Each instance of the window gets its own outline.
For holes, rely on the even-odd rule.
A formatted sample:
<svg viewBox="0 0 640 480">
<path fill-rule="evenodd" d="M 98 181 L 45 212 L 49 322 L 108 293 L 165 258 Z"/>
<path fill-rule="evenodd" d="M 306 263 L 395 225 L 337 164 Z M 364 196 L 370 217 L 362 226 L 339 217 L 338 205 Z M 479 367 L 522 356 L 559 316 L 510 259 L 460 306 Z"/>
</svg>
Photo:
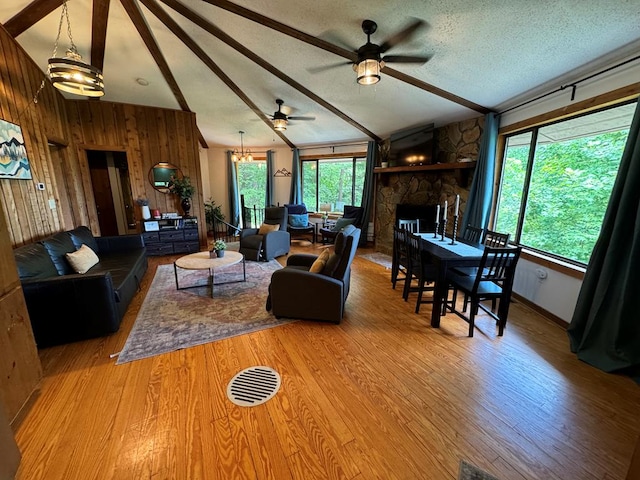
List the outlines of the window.
<svg viewBox="0 0 640 480">
<path fill-rule="evenodd" d="M 316 160 L 302 160 L 302 193 L 303 201 L 309 210 L 317 211 L 324 210 L 326 205 L 331 212 L 342 212 L 345 205 L 361 205 L 366 165 L 366 159 L 362 157 L 354 157 L 350 158 L 339 158 Z"/>
<path fill-rule="evenodd" d="M 265 206 L 266 190 L 266 161 L 254 161 L 252 162 L 238 162 L 237 167 L 238 189 L 239 195 L 244 196 L 244 202 L 245 206 L 262 208 Z"/>
<path fill-rule="evenodd" d="M 515 243 L 579 264 L 587 264 L 598 236 L 625 145 L 636 104 L 636 101 L 542 126 L 507 136 L 495 226 L 495 230 L 511 234 Z"/>
</svg>

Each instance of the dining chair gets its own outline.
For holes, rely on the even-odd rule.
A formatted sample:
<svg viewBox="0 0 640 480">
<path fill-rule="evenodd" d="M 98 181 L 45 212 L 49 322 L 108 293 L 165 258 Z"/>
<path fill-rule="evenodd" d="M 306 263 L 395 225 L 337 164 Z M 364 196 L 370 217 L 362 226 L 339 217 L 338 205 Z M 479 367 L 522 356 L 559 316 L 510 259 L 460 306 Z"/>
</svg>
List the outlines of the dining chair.
<svg viewBox="0 0 640 480">
<path fill-rule="evenodd" d="M 399 228 L 407 230 L 413 233 L 417 233 L 418 232 L 419 224 L 419 220 L 417 219 L 398 219 L 398 224 Z"/>
<path fill-rule="evenodd" d="M 451 302 L 447 302 L 446 308 L 462 318 L 469 323 L 468 337 L 472 337 L 474 332 L 475 318 L 480 308 L 497 321 L 498 327 L 498 336 L 502 336 L 506 325 L 516 265 L 521 253 L 521 247 L 490 247 L 486 246 L 478 269 L 475 276 L 461 275 L 452 270 L 447 274 L 447 280 L 453 288 L 453 296 Z M 462 291 L 471 303 L 468 318 L 465 314 L 465 309 L 459 312 L 456 308 L 457 292 Z M 497 314 L 481 302 L 487 300 L 500 300 Z"/>
<path fill-rule="evenodd" d="M 394 235 L 392 257 L 391 280 L 393 289 L 396 289 L 396 283 L 406 281 L 407 275 L 408 257 L 406 247 L 406 236 L 408 232 L 407 230 L 399 228 L 398 226 L 394 226 Z"/>
<path fill-rule="evenodd" d="M 419 313 L 421 305 L 425 303 L 433 303 L 433 296 L 429 299 L 424 300 L 424 293 L 430 291 L 435 292 L 435 281 L 437 277 L 437 267 L 430 261 L 427 253 L 422 251 L 420 243 L 422 240 L 420 236 L 412 233 L 407 233 L 407 251 L 409 260 L 409 264 L 407 272 L 407 280 L 404 285 L 403 296 L 404 300 L 408 301 L 409 292 L 417 292 L 418 294 L 416 301 L 415 313 Z M 412 283 L 415 279 L 415 285 Z"/>
<path fill-rule="evenodd" d="M 485 233 L 483 243 L 485 246 L 494 247 L 505 247 L 508 245 L 510 234 L 501 233 L 490 230 L 487 230 Z"/>
<path fill-rule="evenodd" d="M 469 224 L 467 225 L 462 234 L 461 238 L 465 243 L 474 244 L 478 244 L 482 242 L 484 231 L 484 229 L 480 227 L 476 227 Z"/>
</svg>

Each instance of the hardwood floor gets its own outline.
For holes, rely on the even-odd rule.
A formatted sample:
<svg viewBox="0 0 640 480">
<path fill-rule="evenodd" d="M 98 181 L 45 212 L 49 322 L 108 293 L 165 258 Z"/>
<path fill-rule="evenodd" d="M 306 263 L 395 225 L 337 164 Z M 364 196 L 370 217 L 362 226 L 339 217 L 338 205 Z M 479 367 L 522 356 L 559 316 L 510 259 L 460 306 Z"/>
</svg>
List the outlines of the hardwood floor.
<svg viewBox="0 0 640 480">
<path fill-rule="evenodd" d="M 467 324 L 450 313 L 436 330 L 429 326 L 429 304 L 414 314 L 415 295 L 404 303 L 400 288 L 392 291 L 389 269 L 356 256 L 352 271 L 352 286 L 343 323 L 337 325 L 303 321 L 118 366 L 109 355 L 122 349 L 158 263 L 171 263 L 175 257 L 155 257 L 117 335 L 39 351 L 45 375 L 39 396 L 15 432 L 23 457 L 17 479 L 328 479 L 456 479 L 461 458 L 504 480 L 547 479 L 569 480 L 624 479 L 640 432 L 640 388 L 629 378 L 604 373 L 580 361 L 569 351 L 566 331 L 524 306 L 514 302 L 504 337 L 497 337 L 495 324 L 486 316 L 480 316 L 474 338 L 467 338 Z M 226 385 L 236 372 L 252 365 L 270 365 L 282 375 L 282 388 L 270 402 L 253 408 L 236 407 L 226 399 Z M 294 250 L 320 250 L 321 245 Z"/>
</svg>

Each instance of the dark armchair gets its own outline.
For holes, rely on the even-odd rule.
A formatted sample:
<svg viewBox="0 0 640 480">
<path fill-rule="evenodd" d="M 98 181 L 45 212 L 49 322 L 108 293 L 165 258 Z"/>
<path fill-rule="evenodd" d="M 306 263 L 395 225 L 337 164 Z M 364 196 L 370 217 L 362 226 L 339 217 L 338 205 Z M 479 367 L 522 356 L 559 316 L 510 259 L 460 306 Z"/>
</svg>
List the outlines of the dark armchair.
<svg viewBox="0 0 640 480">
<path fill-rule="evenodd" d="M 291 236 L 291 240 L 300 238 L 301 235 L 311 235 L 311 239 L 312 243 L 315 243 L 315 224 L 309 222 L 307 209 L 305 203 L 300 204 L 284 204 L 288 211 L 288 223 L 287 230 Z"/>
<path fill-rule="evenodd" d="M 258 228 L 246 228 L 240 231 L 240 245 L 239 252 L 243 254 L 247 260 L 262 261 L 268 261 L 276 257 L 288 254 L 290 250 L 290 235 L 287 231 L 287 223 L 288 213 L 286 207 L 269 207 L 265 208 L 263 224 Z M 277 230 L 267 231 L 270 225 L 278 225 Z"/>
<path fill-rule="evenodd" d="M 331 228 L 326 228 L 324 227 L 319 230 L 322 237 L 322 244 L 333 243 L 336 237 L 337 233 L 341 231 L 345 226 L 350 224 L 359 229 L 362 228 L 364 209 L 361 207 L 346 205 L 344 207 L 344 213 L 342 217 L 337 220 L 335 225 Z"/>
<path fill-rule="evenodd" d="M 287 259 L 287 266 L 274 272 L 272 276 L 267 303 L 267 310 L 272 310 L 276 318 L 285 317 L 339 323 L 343 317 L 350 286 L 351 265 L 357 249 L 361 231 L 353 226 L 348 226 L 336 236 L 335 246 L 319 257 L 311 254 L 294 254 Z M 323 255 L 328 257 L 325 264 L 321 259 L 316 263 Z"/>
</svg>

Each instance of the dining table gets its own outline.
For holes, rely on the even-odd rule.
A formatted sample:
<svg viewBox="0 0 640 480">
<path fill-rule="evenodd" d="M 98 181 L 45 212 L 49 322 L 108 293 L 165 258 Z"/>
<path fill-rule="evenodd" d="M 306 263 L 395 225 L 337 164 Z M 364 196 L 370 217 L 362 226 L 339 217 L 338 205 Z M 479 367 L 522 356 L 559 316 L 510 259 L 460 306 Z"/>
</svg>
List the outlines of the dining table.
<svg viewBox="0 0 640 480">
<path fill-rule="evenodd" d="M 435 328 L 439 327 L 443 308 L 443 302 L 446 302 L 448 294 L 448 287 L 447 274 L 449 269 L 459 267 L 478 267 L 482 259 L 484 248 L 482 244 L 469 244 L 456 240 L 453 244 L 451 238 L 439 236 L 432 233 L 420 233 L 416 234 L 421 238 L 420 247 L 423 255 L 428 255 L 430 260 L 436 267 L 436 279 L 434 283 L 434 291 L 433 306 L 431 320 L 431 326 Z"/>
</svg>

